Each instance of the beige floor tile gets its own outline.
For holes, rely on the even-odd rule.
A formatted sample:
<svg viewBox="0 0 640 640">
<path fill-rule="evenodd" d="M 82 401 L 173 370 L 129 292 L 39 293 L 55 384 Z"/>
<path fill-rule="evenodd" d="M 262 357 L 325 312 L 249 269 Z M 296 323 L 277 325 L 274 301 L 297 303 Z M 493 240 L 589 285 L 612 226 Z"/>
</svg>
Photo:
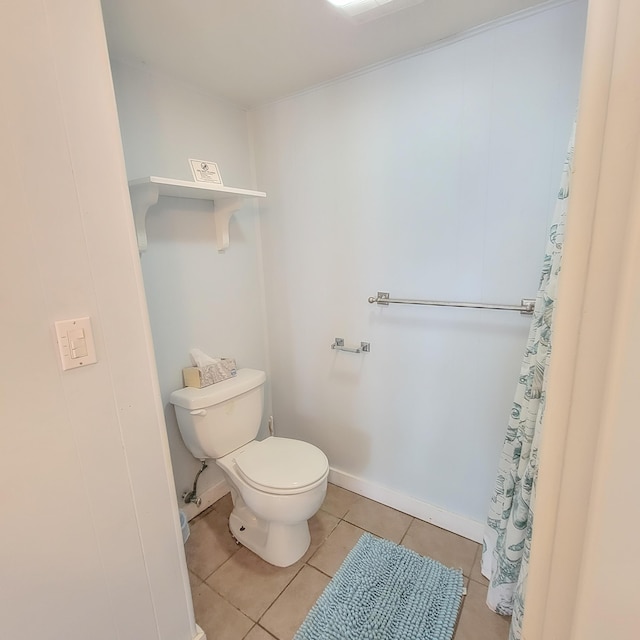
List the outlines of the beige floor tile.
<svg viewBox="0 0 640 640">
<path fill-rule="evenodd" d="M 486 599 L 487 587 L 470 580 L 468 587 L 468 592 L 463 601 L 462 611 L 457 629 L 453 640 L 506 640 L 509 634 L 510 618 L 498 615 L 491 611 L 486 605 Z"/>
<path fill-rule="evenodd" d="M 246 637 L 245 640 L 274 640 L 273 636 L 266 631 L 258 625 L 255 625 Z"/>
<path fill-rule="evenodd" d="M 363 530 L 345 521 L 341 521 L 333 531 L 325 542 L 307 562 L 329 576 L 333 576 L 344 560 L 349 552 L 353 548 L 364 532 Z"/>
<path fill-rule="evenodd" d="M 402 541 L 402 545 L 414 550 L 422 555 L 430 557 L 449 567 L 461 568 L 465 576 L 469 576 L 473 565 L 477 548 L 477 543 L 415 518 Z"/>
<path fill-rule="evenodd" d="M 345 520 L 359 527 L 376 535 L 398 543 L 402 538 L 409 527 L 413 517 L 361 496 L 351 507 L 344 517 Z"/>
<path fill-rule="evenodd" d="M 202 584 L 203 581 L 191 571 L 188 571 L 190 585 L 192 592 L 198 587 Z"/>
<path fill-rule="evenodd" d="M 475 559 L 470 575 L 471 579 L 476 581 L 483 585 L 488 586 L 489 582 L 482 574 L 481 571 L 482 549 L 482 545 L 479 544 L 477 550 Z"/>
<path fill-rule="evenodd" d="M 228 519 L 233 509 L 233 504 L 230 491 L 213 504 L 213 509 Z"/>
<path fill-rule="evenodd" d="M 342 488 L 332 484 L 328 484 L 326 497 L 321 509 L 339 518 L 344 517 L 351 507 L 361 496 Z"/>
<path fill-rule="evenodd" d="M 261 616 L 269 607 L 290 582 L 301 568 L 300 563 L 286 568 L 277 567 L 266 562 L 248 549 L 243 547 L 208 578 L 207 584 L 232 604 L 253 620 L 257 622 Z"/>
<path fill-rule="evenodd" d="M 323 591 L 330 579 L 322 573 L 311 567 L 305 565 L 295 578 L 260 620 L 260 624 L 279 640 L 290 640 L 293 636 L 305 618 L 308 612 Z"/>
<path fill-rule="evenodd" d="M 300 562 L 302 563 L 306 562 L 325 541 L 336 527 L 340 521 L 338 518 L 324 511 L 320 511 L 309 520 L 309 525 L 311 540 L 309 548 L 303 557 Z"/>
<path fill-rule="evenodd" d="M 208 637 L 218 640 L 242 640 L 255 623 L 244 615 L 220 596 L 204 583 L 203 583 L 193 591 L 193 602 L 196 621 Z"/>
<path fill-rule="evenodd" d="M 238 546 L 230 534 L 228 527 L 228 519 L 212 509 L 207 515 L 194 521 L 191 527 L 191 534 L 185 546 L 187 564 L 190 570 L 200 578 L 204 580 L 238 550 Z"/>
<path fill-rule="evenodd" d="M 457 614 L 455 623 L 454 628 L 454 638 L 459 625 L 461 614 L 468 589 L 468 585 L 470 580 L 468 577 L 464 577 L 463 583 L 465 591 L 464 590 L 461 603 Z"/>
<path fill-rule="evenodd" d="M 210 506 L 190 519 L 189 520 L 189 524 L 190 528 L 194 526 L 196 522 L 204 518 L 214 510 L 214 505 L 210 505 Z"/>
</svg>

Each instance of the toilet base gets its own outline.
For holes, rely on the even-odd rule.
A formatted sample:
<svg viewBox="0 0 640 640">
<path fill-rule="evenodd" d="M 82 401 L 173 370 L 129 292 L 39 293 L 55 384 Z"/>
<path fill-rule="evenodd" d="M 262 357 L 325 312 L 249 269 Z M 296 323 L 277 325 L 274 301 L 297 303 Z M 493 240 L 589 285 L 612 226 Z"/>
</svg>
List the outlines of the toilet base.
<svg viewBox="0 0 640 640">
<path fill-rule="evenodd" d="M 304 555 L 310 546 L 310 534 L 307 520 L 300 523 L 288 524 L 269 522 L 257 517 L 245 504 L 236 504 L 229 518 L 229 527 L 232 534 L 238 542 L 245 546 L 267 562 L 276 566 L 285 567 L 292 565 Z"/>
</svg>

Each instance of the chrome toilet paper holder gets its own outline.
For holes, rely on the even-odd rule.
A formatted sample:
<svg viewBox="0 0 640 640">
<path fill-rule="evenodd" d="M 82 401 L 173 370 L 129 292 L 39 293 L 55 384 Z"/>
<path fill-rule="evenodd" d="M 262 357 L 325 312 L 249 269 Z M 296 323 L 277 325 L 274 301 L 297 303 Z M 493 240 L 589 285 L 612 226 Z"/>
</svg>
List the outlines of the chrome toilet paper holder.
<svg viewBox="0 0 640 640">
<path fill-rule="evenodd" d="M 331 349 L 353 353 L 370 352 L 370 342 L 361 342 L 359 347 L 346 347 L 343 338 L 335 338 L 334 342 L 331 346 Z"/>
</svg>

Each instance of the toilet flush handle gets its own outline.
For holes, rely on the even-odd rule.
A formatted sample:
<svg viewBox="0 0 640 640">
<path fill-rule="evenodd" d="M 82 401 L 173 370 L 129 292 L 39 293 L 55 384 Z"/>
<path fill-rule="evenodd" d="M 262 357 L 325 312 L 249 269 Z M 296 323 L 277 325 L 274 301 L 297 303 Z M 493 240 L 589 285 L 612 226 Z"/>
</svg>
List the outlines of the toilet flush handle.
<svg viewBox="0 0 640 640">
<path fill-rule="evenodd" d="M 194 410 L 190 411 L 190 415 L 206 416 L 207 412 L 205 409 L 200 409 L 198 410 Z"/>
</svg>

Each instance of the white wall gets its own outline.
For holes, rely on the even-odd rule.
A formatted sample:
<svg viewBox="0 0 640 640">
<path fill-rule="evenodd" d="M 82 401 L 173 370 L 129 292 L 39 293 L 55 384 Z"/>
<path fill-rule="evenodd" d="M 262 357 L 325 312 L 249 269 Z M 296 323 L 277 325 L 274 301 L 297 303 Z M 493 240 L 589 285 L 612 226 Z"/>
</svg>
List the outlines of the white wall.
<svg viewBox="0 0 640 640">
<path fill-rule="evenodd" d="M 99 2 L 82 0 L 24 1 L 0 10 L 0 81 L 3 88 L 0 109 L 0 190 L 2 202 L 2 231 L 0 235 L 0 298 L 3 310 L 0 335 L 0 485 L 2 496 L 0 559 L 0 636 L 13 639 L 144 639 L 188 640 L 196 633 L 158 392 L 140 270 L 138 264 L 114 100 Z M 92 318 L 98 363 L 63 373 L 58 360 L 53 322 L 88 315 Z"/>
<path fill-rule="evenodd" d="M 199 463 L 186 449 L 180 437 L 173 408 L 168 402 L 169 393 L 182 386 L 182 368 L 190 365 L 189 350 L 198 347 L 213 356 L 236 357 L 238 366 L 266 369 L 265 324 L 257 205 L 250 201 L 231 219 L 229 248 L 223 252 L 216 251 L 211 202 L 162 197 L 147 217 L 148 247 L 141 259 L 162 396 L 178 495 L 191 488 Z M 222 101 L 202 94 L 190 87 L 113 60 L 112 66 L 127 169 L 129 179 L 152 175 L 191 180 L 188 158 L 216 161 L 226 186 L 252 189 L 254 185 L 246 115 L 245 111 Z M 223 477 L 213 463 L 200 478 L 198 489 L 202 494 L 219 485 Z M 214 490 L 209 499 L 220 497 Z M 265 424 L 270 411 L 267 403 Z"/>
<path fill-rule="evenodd" d="M 471 522 L 460 531 L 478 536 L 486 511 L 528 328 L 528 319 L 506 312 L 397 306 L 382 308 L 367 305 L 367 297 L 382 289 L 397 297 L 518 303 L 521 297 L 535 297 L 546 233 L 577 102 L 586 5 L 581 1 L 558 6 L 352 78 L 252 111 L 258 183 L 270 196 L 261 209 L 274 416 L 278 434 L 306 439 L 324 448 L 333 467 L 347 474 L 334 476 L 373 495 L 414 497 L 417 510 L 446 525 L 435 506 Z M 343 337 L 349 345 L 371 341 L 370 355 L 336 353 L 329 348 L 335 337 Z"/>
</svg>

